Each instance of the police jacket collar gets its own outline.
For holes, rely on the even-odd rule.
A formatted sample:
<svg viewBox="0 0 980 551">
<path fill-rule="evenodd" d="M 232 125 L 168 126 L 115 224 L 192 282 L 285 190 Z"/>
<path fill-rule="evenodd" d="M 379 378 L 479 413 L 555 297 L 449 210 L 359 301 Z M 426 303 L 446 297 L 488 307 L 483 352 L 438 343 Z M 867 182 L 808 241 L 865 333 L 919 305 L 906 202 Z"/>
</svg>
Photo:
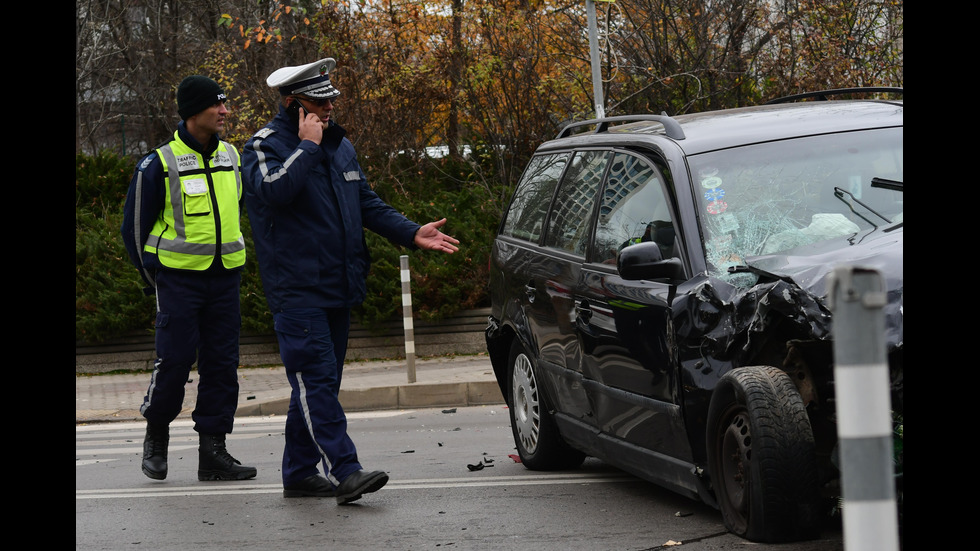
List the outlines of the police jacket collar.
<svg viewBox="0 0 980 551">
<path fill-rule="evenodd" d="M 194 136 L 192 136 L 186 127 L 185 121 L 181 120 L 178 124 L 177 130 L 179 138 L 187 145 L 207 158 L 218 148 L 219 140 L 217 134 L 212 135 L 207 145 L 200 144 Z"/>
</svg>

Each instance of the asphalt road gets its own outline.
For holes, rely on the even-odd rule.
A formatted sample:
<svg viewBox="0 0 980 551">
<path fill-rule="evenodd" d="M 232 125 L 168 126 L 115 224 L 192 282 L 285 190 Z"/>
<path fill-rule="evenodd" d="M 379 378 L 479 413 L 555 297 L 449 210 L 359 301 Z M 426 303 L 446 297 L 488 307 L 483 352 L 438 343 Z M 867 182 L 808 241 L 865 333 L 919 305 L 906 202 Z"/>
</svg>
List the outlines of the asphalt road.
<svg viewBox="0 0 980 551">
<path fill-rule="evenodd" d="M 529 471 L 516 461 L 507 408 L 499 404 L 472 407 L 412 409 L 351 413 L 350 430 L 364 468 L 386 470 L 392 479 L 385 488 L 350 505 L 339 506 L 330 498 L 284 499 L 280 476 L 283 416 L 241 418 L 227 444 L 234 456 L 259 469 L 254 480 L 238 482 L 200 482 L 196 480 L 197 438 L 188 421 L 176 421 L 172 429 L 170 473 L 166 481 L 152 481 L 141 474 L 139 464 L 144 425 L 140 423 L 76 425 L 76 549 L 134 550 L 147 545 L 157 549 L 245 550 L 303 548 L 415 550 L 419 549 L 488 550 L 526 548 L 546 551 L 645 550 L 685 550 L 843 551 L 841 526 L 829 526 L 818 540 L 780 545 L 754 544 L 726 532 L 718 511 L 590 459 L 578 470 L 544 473 Z"/>
</svg>

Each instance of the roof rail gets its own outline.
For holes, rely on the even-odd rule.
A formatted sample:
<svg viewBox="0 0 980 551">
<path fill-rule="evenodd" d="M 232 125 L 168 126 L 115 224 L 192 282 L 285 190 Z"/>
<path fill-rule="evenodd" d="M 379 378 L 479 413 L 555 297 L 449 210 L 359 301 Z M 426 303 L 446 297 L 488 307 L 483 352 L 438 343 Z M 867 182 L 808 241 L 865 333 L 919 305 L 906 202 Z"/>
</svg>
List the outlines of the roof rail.
<svg viewBox="0 0 980 551">
<path fill-rule="evenodd" d="M 851 88 L 832 89 L 798 94 L 778 98 L 765 102 L 765 105 L 792 102 L 800 99 L 815 98 L 819 101 L 826 101 L 828 96 L 861 93 L 889 93 L 903 95 L 903 88 L 897 87 L 853 87 Z"/>
<path fill-rule="evenodd" d="M 614 122 L 628 122 L 651 121 L 661 123 L 664 127 L 667 136 L 676 140 L 684 140 L 686 137 L 679 123 L 665 113 L 661 115 L 632 115 L 616 116 L 571 123 L 563 128 L 556 139 L 568 137 L 573 129 L 579 128 L 585 126 L 597 125 L 594 132 L 595 134 L 606 132 L 610 124 Z"/>
</svg>

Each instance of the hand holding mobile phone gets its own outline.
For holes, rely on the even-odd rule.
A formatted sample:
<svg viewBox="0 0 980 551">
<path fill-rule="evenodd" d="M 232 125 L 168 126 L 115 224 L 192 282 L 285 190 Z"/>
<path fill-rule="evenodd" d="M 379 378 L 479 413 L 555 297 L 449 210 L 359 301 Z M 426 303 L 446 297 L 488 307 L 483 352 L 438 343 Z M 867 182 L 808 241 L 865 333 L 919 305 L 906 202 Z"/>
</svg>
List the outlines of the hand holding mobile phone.
<svg viewBox="0 0 980 551">
<path fill-rule="evenodd" d="M 300 138 L 309 140 L 319 144 L 322 138 L 322 134 L 323 130 L 318 118 L 313 118 L 307 119 L 309 114 L 299 101 L 293 98 L 287 107 L 287 111 L 291 119 L 297 122 L 298 128 L 298 134 Z"/>
</svg>

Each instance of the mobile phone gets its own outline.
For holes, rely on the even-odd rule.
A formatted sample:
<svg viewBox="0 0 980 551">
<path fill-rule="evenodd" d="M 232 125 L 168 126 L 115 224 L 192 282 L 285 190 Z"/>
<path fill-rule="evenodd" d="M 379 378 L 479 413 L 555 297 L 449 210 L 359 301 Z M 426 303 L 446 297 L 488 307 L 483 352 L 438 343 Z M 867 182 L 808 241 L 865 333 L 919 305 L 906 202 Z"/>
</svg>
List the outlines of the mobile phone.
<svg viewBox="0 0 980 551">
<path fill-rule="evenodd" d="M 299 122 L 299 116 L 300 102 L 294 98 L 293 98 L 287 108 L 287 112 L 292 121 Z"/>
</svg>

